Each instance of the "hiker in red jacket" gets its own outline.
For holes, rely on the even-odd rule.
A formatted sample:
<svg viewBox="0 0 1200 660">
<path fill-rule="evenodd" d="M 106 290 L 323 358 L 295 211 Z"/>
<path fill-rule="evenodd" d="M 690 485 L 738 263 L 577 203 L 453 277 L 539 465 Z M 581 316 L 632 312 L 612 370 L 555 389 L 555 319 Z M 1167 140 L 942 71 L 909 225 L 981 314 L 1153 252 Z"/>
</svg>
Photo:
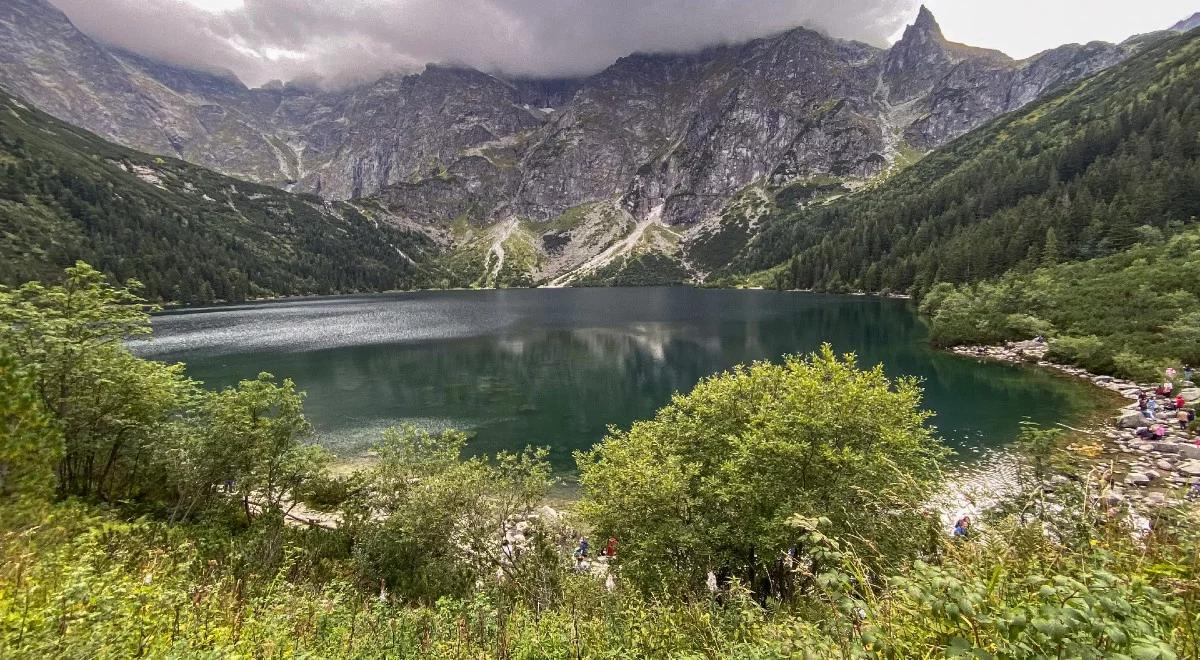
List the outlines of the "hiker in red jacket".
<svg viewBox="0 0 1200 660">
<path fill-rule="evenodd" d="M 610 558 L 615 557 L 618 540 L 614 537 L 610 536 L 607 542 L 606 546 L 604 550 L 604 555 Z"/>
</svg>

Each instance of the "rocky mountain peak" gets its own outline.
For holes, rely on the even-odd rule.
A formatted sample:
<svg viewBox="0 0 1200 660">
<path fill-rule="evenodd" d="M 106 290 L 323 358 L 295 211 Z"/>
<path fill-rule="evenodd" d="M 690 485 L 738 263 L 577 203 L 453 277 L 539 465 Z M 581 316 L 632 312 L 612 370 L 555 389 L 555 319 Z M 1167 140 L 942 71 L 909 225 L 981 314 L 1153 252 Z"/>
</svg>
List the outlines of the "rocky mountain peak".
<svg viewBox="0 0 1200 660">
<path fill-rule="evenodd" d="M 922 4 L 915 21 L 906 27 L 901 39 L 892 46 L 884 63 L 883 79 L 889 86 L 889 101 L 895 103 L 904 102 L 926 94 L 937 80 L 944 76 L 955 62 L 951 49 L 932 13 Z"/>
<path fill-rule="evenodd" d="M 963 62 L 982 64 L 989 68 L 1005 68 L 1014 64 L 1013 60 L 999 51 L 973 47 L 947 40 L 931 11 L 923 4 L 914 22 L 906 28 L 902 38 L 892 46 L 884 63 L 883 80 L 888 86 L 888 100 L 892 103 L 902 103 L 924 96 L 957 65 Z"/>
<path fill-rule="evenodd" d="M 1187 32 L 1200 26 L 1200 11 L 1181 21 L 1170 28 L 1172 31 L 1179 32 Z"/>
<path fill-rule="evenodd" d="M 914 22 L 906 30 L 904 37 L 907 39 L 919 35 L 944 40 L 940 26 L 933 14 L 925 5 L 922 5 Z"/>
</svg>

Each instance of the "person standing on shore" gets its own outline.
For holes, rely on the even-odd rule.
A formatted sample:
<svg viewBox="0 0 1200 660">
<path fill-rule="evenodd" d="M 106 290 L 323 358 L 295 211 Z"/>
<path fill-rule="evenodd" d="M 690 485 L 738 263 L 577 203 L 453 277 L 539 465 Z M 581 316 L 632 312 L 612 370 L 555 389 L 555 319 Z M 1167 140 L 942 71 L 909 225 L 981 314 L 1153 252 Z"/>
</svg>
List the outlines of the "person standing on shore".
<svg viewBox="0 0 1200 660">
<path fill-rule="evenodd" d="M 617 546 L 618 542 L 615 536 L 610 536 L 607 542 L 605 549 L 603 550 L 603 554 L 611 559 L 616 555 Z"/>
</svg>

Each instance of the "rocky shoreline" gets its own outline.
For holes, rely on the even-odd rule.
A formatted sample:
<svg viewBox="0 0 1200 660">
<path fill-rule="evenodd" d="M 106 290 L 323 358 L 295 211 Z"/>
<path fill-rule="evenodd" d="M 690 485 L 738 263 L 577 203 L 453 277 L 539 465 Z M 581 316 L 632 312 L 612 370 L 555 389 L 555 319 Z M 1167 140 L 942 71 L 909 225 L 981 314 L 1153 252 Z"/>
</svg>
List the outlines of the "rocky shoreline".
<svg viewBox="0 0 1200 660">
<path fill-rule="evenodd" d="M 1200 446 L 1190 434 L 1178 427 L 1174 409 L 1168 410 L 1166 396 L 1153 397 L 1157 385 L 1146 385 L 1105 375 L 1093 374 L 1082 368 L 1055 363 L 1045 359 L 1049 347 L 1043 341 L 1008 342 L 1002 346 L 957 346 L 951 351 L 963 356 L 1021 364 L 1031 364 L 1090 382 L 1095 386 L 1120 396 L 1130 403 L 1119 406 L 1108 424 L 1082 429 L 1069 428 L 1081 436 L 1067 447 L 1072 456 L 1107 475 L 1104 480 L 1108 485 L 1103 497 L 1109 505 L 1128 505 L 1135 510 L 1156 507 L 1183 500 L 1192 483 L 1200 483 Z M 1200 406 L 1200 388 L 1186 380 L 1175 394 L 1181 395 L 1188 407 Z M 1140 392 L 1155 398 L 1159 405 L 1153 420 L 1142 416 L 1137 403 Z M 1161 439 L 1147 440 L 1137 436 L 1137 430 L 1161 423 L 1167 430 Z"/>
</svg>

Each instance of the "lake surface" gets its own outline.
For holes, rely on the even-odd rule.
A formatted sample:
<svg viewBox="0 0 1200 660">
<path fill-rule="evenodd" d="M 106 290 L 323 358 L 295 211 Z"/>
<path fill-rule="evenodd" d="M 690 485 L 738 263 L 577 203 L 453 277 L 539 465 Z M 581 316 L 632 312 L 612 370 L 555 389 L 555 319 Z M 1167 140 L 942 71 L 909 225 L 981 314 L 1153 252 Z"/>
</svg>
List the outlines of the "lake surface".
<svg viewBox="0 0 1200 660">
<path fill-rule="evenodd" d="M 168 312 L 154 317 L 155 339 L 133 345 L 140 355 L 187 364 L 189 375 L 219 388 L 265 371 L 294 380 L 308 395 L 306 410 L 324 445 L 347 457 L 368 450 L 384 427 L 409 423 L 430 428 L 456 427 L 472 432 L 471 451 L 484 452 L 548 444 L 557 469 L 572 471 L 571 451 L 599 442 L 609 425 L 627 428 L 633 420 L 649 417 L 676 392 L 686 392 L 700 379 L 741 363 L 812 351 L 827 341 L 839 352 L 856 352 L 863 367 L 882 362 L 890 376 L 911 375 L 924 379 L 925 406 L 937 412 L 934 422 L 946 442 L 968 460 L 1013 440 L 1023 417 L 1042 424 L 1069 420 L 1094 410 L 1096 396 L 1083 385 L 1033 369 L 978 362 L 928 348 L 925 328 L 906 301 L 790 292 L 711 290 L 684 288 L 614 288 L 427 292 L 323 298 Z"/>
</svg>

